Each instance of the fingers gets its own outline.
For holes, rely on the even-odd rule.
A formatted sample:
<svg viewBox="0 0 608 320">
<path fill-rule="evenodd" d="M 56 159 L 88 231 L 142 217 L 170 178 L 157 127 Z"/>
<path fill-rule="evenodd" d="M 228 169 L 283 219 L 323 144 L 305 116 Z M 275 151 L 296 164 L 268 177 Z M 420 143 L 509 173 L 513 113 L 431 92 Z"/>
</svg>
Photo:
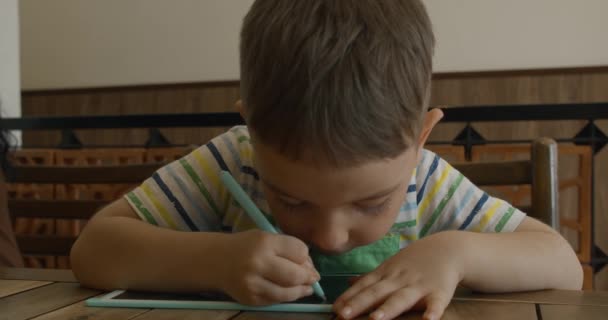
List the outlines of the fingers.
<svg viewBox="0 0 608 320">
<path fill-rule="evenodd" d="M 391 282 L 384 280 L 375 283 L 367 287 L 348 300 L 345 300 L 344 305 L 340 312 L 345 318 L 348 317 L 356 316 L 366 311 L 370 310 L 388 298 L 392 294 L 399 289 L 399 285 L 395 281 Z"/>
<path fill-rule="evenodd" d="M 268 280 L 258 277 L 257 277 L 248 283 L 249 293 L 245 294 L 243 299 L 237 299 L 241 303 L 257 306 L 273 304 L 281 302 L 293 301 L 303 297 L 311 295 L 313 292 L 312 287 L 304 285 L 289 287 L 282 287 Z"/>
<path fill-rule="evenodd" d="M 344 304 L 348 301 L 353 297 L 360 293 L 364 289 L 379 281 L 380 277 L 375 273 L 371 273 L 364 276 L 359 277 L 359 279 L 336 300 L 334 304 L 337 312 L 344 306 Z"/>
<path fill-rule="evenodd" d="M 281 302 L 293 301 L 310 295 L 313 293 L 312 287 L 305 285 L 289 287 L 283 287 L 265 279 L 261 279 L 256 288 L 257 291 L 255 296 L 257 296 L 261 304 L 271 304 Z"/>
<path fill-rule="evenodd" d="M 423 316 L 424 320 L 437 320 L 441 318 L 451 299 L 443 295 L 436 293 L 427 296 L 426 299 L 427 309 Z"/>
<path fill-rule="evenodd" d="M 280 241 L 276 241 L 274 246 L 275 254 L 282 257 L 292 261 L 298 264 L 303 264 L 310 261 L 309 250 L 308 246 L 302 241 L 294 237 L 290 236 L 281 235 L 278 237 L 281 237 Z"/>
<path fill-rule="evenodd" d="M 297 264 L 291 261 L 281 257 L 274 257 L 269 261 L 261 272 L 261 276 L 270 281 L 282 287 L 290 287 L 300 285 L 311 285 L 320 279 L 320 275 L 313 268 L 303 265 Z"/>
<path fill-rule="evenodd" d="M 406 287 L 396 291 L 381 305 L 370 315 L 370 318 L 374 320 L 386 320 L 395 318 L 404 312 L 411 309 L 413 305 L 417 303 L 423 296 L 421 291 L 417 288 L 413 287 Z"/>
</svg>

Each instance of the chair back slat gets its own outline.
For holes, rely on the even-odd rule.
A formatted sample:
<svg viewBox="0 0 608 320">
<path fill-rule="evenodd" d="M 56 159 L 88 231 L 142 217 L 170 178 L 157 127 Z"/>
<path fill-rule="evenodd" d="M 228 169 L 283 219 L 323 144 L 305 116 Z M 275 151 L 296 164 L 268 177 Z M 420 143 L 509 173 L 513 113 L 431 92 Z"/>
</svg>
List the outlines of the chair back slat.
<svg viewBox="0 0 608 320">
<path fill-rule="evenodd" d="M 64 256 L 69 255 L 71 248 L 76 240 L 76 237 L 41 235 L 17 235 L 16 238 L 18 246 L 22 252 L 33 255 L 51 255 Z"/>
<path fill-rule="evenodd" d="M 532 166 L 531 161 L 523 160 L 521 161 L 487 162 L 469 163 L 457 163 L 453 164 L 453 167 L 458 170 L 473 183 L 478 186 L 518 185 L 532 184 Z"/>
<path fill-rule="evenodd" d="M 13 219 L 20 218 L 42 218 L 65 219 L 80 219 L 85 220 L 89 219 L 104 206 L 110 203 L 109 201 L 99 200 L 15 200 L 11 199 L 7 201 L 9 210 Z"/>
<path fill-rule="evenodd" d="M 558 156 L 557 145 L 554 140 L 547 138 L 542 138 L 534 141 L 532 147 L 531 158 L 533 177 L 531 194 L 532 204 L 532 210 L 537 218 L 551 226 L 556 230 L 559 230 L 560 223 L 559 218 L 559 208 L 558 161 Z"/>
<path fill-rule="evenodd" d="M 12 175 L 7 179 L 12 183 L 26 183 L 53 184 L 57 183 L 66 184 L 97 184 L 120 183 L 140 183 L 153 174 L 158 169 L 167 163 L 151 163 L 149 164 L 109 165 L 105 166 L 44 166 L 24 165 L 14 166 Z"/>
</svg>

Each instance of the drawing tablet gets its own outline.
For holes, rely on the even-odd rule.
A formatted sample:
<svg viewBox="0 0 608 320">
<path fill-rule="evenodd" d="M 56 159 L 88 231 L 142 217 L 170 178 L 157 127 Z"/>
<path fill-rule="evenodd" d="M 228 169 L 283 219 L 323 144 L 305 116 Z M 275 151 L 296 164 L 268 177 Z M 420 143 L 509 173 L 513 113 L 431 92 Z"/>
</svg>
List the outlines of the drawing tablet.
<svg viewBox="0 0 608 320">
<path fill-rule="evenodd" d="M 257 307 L 239 304 L 227 295 L 220 293 L 180 294 L 155 293 L 117 290 L 102 296 L 91 298 L 86 301 L 86 306 L 97 307 L 151 308 L 156 309 L 197 309 L 220 310 L 265 311 L 332 313 L 332 304 L 349 286 L 348 280 L 355 275 L 351 274 L 342 274 L 338 275 L 323 275 L 320 283 L 324 290 L 328 300 L 323 303 L 317 296 L 309 296 L 293 302 Z"/>
</svg>

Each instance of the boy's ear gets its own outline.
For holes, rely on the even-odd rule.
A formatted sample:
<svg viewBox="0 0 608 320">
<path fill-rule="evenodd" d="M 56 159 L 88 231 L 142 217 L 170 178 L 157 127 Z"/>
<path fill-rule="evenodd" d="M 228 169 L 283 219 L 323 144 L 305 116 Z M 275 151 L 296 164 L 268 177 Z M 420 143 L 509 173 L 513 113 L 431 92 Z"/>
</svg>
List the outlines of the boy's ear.
<svg viewBox="0 0 608 320">
<path fill-rule="evenodd" d="M 243 119 L 246 119 L 245 114 L 245 109 L 242 103 L 242 99 L 241 101 L 240 99 L 235 102 L 235 107 L 236 109 L 240 114 Z"/>
<path fill-rule="evenodd" d="M 440 108 L 433 108 L 428 111 L 424 116 L 423 125 L 421 132 L 418 139 L 418 146 L 419 150 L 422 149 L 428 138 L 432 130 L 438 122 L 442 119 L 444 114 Z"/>
</svg>

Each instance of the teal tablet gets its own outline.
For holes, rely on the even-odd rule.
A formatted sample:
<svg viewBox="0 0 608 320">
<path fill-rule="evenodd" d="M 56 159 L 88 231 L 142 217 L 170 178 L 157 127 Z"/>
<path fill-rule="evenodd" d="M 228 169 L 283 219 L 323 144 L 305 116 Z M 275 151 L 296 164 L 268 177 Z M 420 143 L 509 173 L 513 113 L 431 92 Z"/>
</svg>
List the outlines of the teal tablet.
<svg viewBox="0 0 608 320">
<path fill-rule="evenodd" d="M 332 304 L 338 296 L 349 287 L 349 279 L 356 275 L 350 274 L 341 274 L 339 275 L 323 275 L 320 283 L 326 294 L 327 298 L 325 302 L 314 296 L 307 297 L 291 302 L 259 307 L 250 306 L 239 304 L 225 294 L 208 292 L 199 294 L 175 294 L 140 292 L 119 290 L 111 292 L 102 296 L 91 298 L 86 301 L 86 306 L 97 307 L 151 308 L 158 309 L 198 309 L 221 310 L 266 311 L 328 313 L 332 313 Z"/>
</svg>

